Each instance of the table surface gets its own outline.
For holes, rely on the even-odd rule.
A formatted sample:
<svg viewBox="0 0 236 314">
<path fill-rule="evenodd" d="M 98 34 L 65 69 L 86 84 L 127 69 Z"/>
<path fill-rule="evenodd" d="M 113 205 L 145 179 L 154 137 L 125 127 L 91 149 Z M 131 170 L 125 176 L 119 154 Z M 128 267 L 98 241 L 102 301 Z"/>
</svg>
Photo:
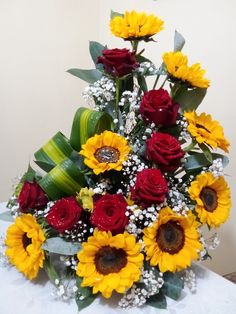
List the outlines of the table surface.
<svg viewBox="0 0 236 314">
<path fill-rule="evenodd" d="M 96 312 L 99 314 L 152 314 L 156 313 L 163 314 L 207 314 L 236 314 L 236 285 L 211 271 L 199 265 L 194 265 L 195 272 L 197 276 L 197 292 L 193 294 L 186 289 L 183 291 L 181 299 L 178 302 L 168 299 L 168 310 L 158 310 L 148 306 L 127 310 L 117 309 L 115 297 L 107 301 L 98 297 L 91 306 L 81 311 L 84 314 L 90 314 Z M 73 300 L 69 302 L 57 301 L 52 297 L 52 284 L 47 280 L 46 276 L 42 271 L 36 281 L 30 282 L 13 267 L 9 268 L 0 268 L 0 313 L 3 314 L 68 314 L 78 313 L 76 304 Z M 9 224 L 8 222 L 0 221 L 0 236 L 5 234 L 5 231 Z M 5 210 L 5 202 L 0 205 L 0 212 Z"/>
</svg>

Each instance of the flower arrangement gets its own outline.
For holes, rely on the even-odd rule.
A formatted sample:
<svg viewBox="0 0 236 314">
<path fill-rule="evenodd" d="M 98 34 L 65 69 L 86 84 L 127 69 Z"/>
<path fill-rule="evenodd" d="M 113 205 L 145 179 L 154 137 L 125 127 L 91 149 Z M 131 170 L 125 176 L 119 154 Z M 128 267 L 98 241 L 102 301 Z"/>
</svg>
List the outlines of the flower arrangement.
<svg viewBox="0 0 236 314">
<path fill-rule="evenodd" d="M 153 37 L 163 29 L 164 22 L 158 17 L 133 11 L 122 14 L 112 11 L 110 25 L 112 34 L 130 43 L 131 49 L 109 49 L 97 42 L 90 42 L 90 53 L 96 68 L 91 70 L 73 69 L 67 71 L 89 83 L 83 95 L 90 108 L 81 107 L 76 111 L 69 140 L 60 131 L 35 153 L 35 162 L 43 172 L 29 168 L 16 187 L 14 194 L 8 204 L 9 211 L 2 214 L 1 218 L 14 219 L 7 231 L 5 242 L 7 259 L 31 281 L 38 276 L 40 268 L 44 268 L 55 287 L 56 296 L 66 299 L 74 297 L 80 310 L 89 305 L 99 295 L 109 299 L 114 293 L 122 294 L 118 305 L 124 308 L 146 305 L 166 308 L 166 296 L 177 300 L 185 284 L 195 290 L 195 279 L 191 267 L 192 261 L 208 259 L 210 249 L 216 247 L 219 238 L 213 236 L 210 240 L 203 236 L 202 229 L 205 225 L 214 230 L 227 220 L 231 204 L 230 191 L 224 177 L 223 170 L 229 159 L 218 151 L 228 152 L 229 143 L 225 137 L 222 126 L 208 114 L 195 112 L 205 96 L 210 83 L 199 63 L 189 65 L 188 58 L 181 51 L 186 40 L 176 31 L 174 39 L 174 51 L 163 53 L 161 66 L 157 67 L 144 56 L 145 49 L 140 49 L 141 43 L 154 41 Z"/>
</svg>

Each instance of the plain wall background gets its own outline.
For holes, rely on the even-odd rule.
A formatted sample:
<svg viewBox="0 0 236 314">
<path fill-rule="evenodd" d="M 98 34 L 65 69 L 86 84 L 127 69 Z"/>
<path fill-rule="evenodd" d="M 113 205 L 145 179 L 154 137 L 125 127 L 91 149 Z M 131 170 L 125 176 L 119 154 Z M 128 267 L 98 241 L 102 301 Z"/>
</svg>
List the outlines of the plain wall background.
<svg viewBox="0 0 236 314">
<path fill-rule="evenodd" d="M 24 173 L 30 160 L 35 152 L 60 129 L 68 137 L 76 108 L 84 104 L 81 94 L 86 84 L 67 73 L 66 70 L 74 67 L 91 68 L 92 64 L 88 51 L 88 40 L 96 40 L 106 44 L 111 48 L 128 46 L 122 40 L 111 36 L 108 25 L 110 9 L 121 12 L 132 9 L 158 14 L 165 22 L 165 30 L 155 37 L 159 42 L 146 44 L 148 57 L 156 63 L 160 63 L 162 53 L 173 49 L 173 37 L 175 28 L 185 36 L 186 44 L 183 51 L 188 55 L 191 63 L 200 62 L 207 71 L 207 77 L 211 79 L 211 86 L 206 97 L 199 110 L 211 113 L 214 119 L 219 120 L 224 127 L 226 136 L 231 142 L 230 158 L 231 162 L 226 171 L 232 192 L 233 204 L 235 203 L 235 179 L 236 167 L 235 126 L 236 116 L 235 101 L 236 45 L 235 41 L 236 27 L 236 2 L 232 0 L 200 0 L 196 1 L 190 0 L 71 0 L 0 0 L 0 106 L 1 110 L 0 131 L 1 148 L 0 161 L 0 201 L 5 201 L 11 193 L 11 180 Z M 233 206 L 230 220 L 220 228 L 221 243 L 219 248 L 212 252 L 213 260 L 204 264 L 222 275 L 236 270 L 236 213 Z"/>
</svg>

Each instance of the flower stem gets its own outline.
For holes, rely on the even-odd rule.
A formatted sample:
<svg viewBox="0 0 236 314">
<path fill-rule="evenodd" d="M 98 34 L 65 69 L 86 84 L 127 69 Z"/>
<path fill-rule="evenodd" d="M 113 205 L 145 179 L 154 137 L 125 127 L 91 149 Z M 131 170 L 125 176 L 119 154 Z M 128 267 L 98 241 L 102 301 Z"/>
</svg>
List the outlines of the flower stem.
<svg viewBox="0 0 236 314">
<path fill-rule="evenodd" d="M 119 114 L 118 109 L 119 111 L 118 103 L 119 105 L 120 91 L 120 79 L 118 78 L 116 78 L 116 92 L 115 105 L 115 109 L 116 117 L 118 120 Z"/>
<path fill-rule="evenodd" d="M 155 89 L 157 84 L 160 77 L 160 74 L 157 74 L 153 87 L 153 89 Z"/>
</svg>

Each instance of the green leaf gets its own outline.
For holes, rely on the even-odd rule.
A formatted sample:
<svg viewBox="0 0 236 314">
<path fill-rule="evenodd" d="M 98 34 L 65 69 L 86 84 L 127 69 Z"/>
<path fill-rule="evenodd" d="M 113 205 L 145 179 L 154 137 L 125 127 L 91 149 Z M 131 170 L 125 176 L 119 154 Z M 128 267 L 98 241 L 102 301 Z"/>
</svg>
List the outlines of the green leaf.
<svg viewBox="0 0 236 314">
<path fill-rule="evenodd" d="M 137 76 L 138 83 L 142 91 L 145 92 L 148 90 L 147 84 L 145 79 L 144 76 L 140 75 Z"/>
<path fill-rule="evenodd" d="M 185 43 L 185 39 L 184 38 L 179 32 L 175 30 L 174 41 L 174 51 L 181 51 Z"/>
<path fill-rule="evenodd" d="M 50 255 L 49 254 L 45 254 L 44 268 L 48 276 L 48 277 L 53 284 L 55 284 L 55 280 L 60 278 L 59 277 L 59 276 L 56 270 L 51 261 Z"/>
<path fill-rule="evenodd" d="M 147 299 L 146 304 L 159 309 L 166 309 L 167 307 L 167 303 L 165 295 L 160 291 L 159 293 Z"/>
<path fill-rule="evenodd" d="M 174 98 L 174 101 L 180 104 L 180 108 L 181 112 L 187 111 L 191 111 L 196 110 L 203 100 L 206 94 L 207 90 L 207 89 L 200 88 L 188 89 L 187 87 L 181 86 L 181 88 L 180 92 L 177 92 Z"/>
<path fill-rule="evenodd" d="M 87 82 L 91 84 L 99 80 L 103 75 L 100 71 L 96 69 L 86 70 L 82 69 L 78 69 L 74 68 L 75 69 L 69 69 L 67 72 Z"/>
<path fill-rule="evenodd" d="M 86 108 L 81 107 L 77 111 L 74 118 L 70 137 L 70 141 L 71 145 L 76 151 L 80 151 L 82 145 L 85 144 L 88 139 L 96 134 L 99 134 L 106 130 L 110 130 L 112 123 L 111 117 L 106 113 L 93 110 Z"/>
<path fill-rule="evenodd" d="M 166 272 L 164 275 L 163 280 L 164 278 L 164 284 L 162 290 L 163 293 L 167 296 L 175 300 L 178 300 L 184 287 L 184 283 L 183 282 L 179 277 L 178 275 L 174 273 Z"/>
<path fill-rule="evenodd" d="M 35 161 L 37 165 L 47 172 L 54 168 L 55 166 L 61 162 L 67 157 L 69 157 L 73 150 L 70 144 L 68 139 L 60 132 L 57 132 L 53 137 L 34 154 L 36 161 Z"/>
<path fill-rule="evenodd" d="M 9 222 L 13 222 L 14 220 L 13 216 L 11 215 L 11 211 L 7 211 L 0 213 L 0 220 L 6 221 Z"/>
<path fill-rule="evenodd" d="M 124 17 L 124 14 L 117 12 L 116 12 L 112 10 L 111 9 L 110 18 L 111 19 L 112 19 L 117 16 Z"/>
<path fill-rule="evenodd" d="M 211 163 L 206 157 L 204 154 L 205 153 L 194 153 L 196 154 L 187 157 L 184 166 L 187 171 L 193 171 L 200 168 L 210 166 L 211 164 Z M 228 157 L 221 154 L 216 153 L 212 153 L 212 160 L 214 160 L 220 158 L 222 159 L 223 167 L 226 167 L 229 161 Z"/>
<path fill-rule="evenodd" d="M 148 62 L 153 63 L 150 61 L 151 60 L 141 55 L 137 54 L 135 57 L 138 63 Z"/>
<path fill-rule="evenodd" d="M 209 162 L 212 163 L 213 160 L 212 153 L 209 147 L 203 143 L 201 144 L 199 144 L 199 146 L 203 152 L 204 154 L 204 155 Z"/>
<path fill-rule="evenodd" d="M 78 289 L 75 298 L 79 311 L 87 307 L 94 301 L 97 296 L 97 294 L 93 294 L 92 291 L 92 289 L 88 287 L 81 287 L 81 285 L 83 278 L 79 277 L 77 277 L 76 281 L 76 285 Z"/>
<path fill-rule="evenodd" d="M 24 175 L 21 180 L 21 182 L 28 181 L 28 182 L 33 183 L 34 179 L 35 181 L 36 176 L 36 172 L 29 164 L 27 172 Z"/>
<path fill-rule="evenodd" d="M 49 198 L 53 200 L 56 200 L 62 197 L 76 195 L 76 193 L 80 191 L 80 189 L 86 185 L 84 174 L 77 166 L 73 161 L 68 158 L 57 165 L 47 174 L 38 182 L 39 184 L 46 193 Z"/>
<path fill-rule="evenodd" d="M 49 252 L 58 254 L 67 255 L 73 255 L 77 254 L 80 250 L 81 248 L 81 244 L 79 243 L 70 242 L 66 241 L 60 237 L 54 237 L 46 240 L 42 246 L 43 249 Z"/>
<path fill-rule="evenodd" d="M 108 48 L 106 47 L 108 46 L 104 46 L 98 42 L 94 41 L 90 41 L 89 44 L 89 48 L 90 54 L 94 63 L 96 67 L 98 66 L 97 61 L 98 61 L 98 57 L 102 55 L 102 51 Z"/>
</svg>

